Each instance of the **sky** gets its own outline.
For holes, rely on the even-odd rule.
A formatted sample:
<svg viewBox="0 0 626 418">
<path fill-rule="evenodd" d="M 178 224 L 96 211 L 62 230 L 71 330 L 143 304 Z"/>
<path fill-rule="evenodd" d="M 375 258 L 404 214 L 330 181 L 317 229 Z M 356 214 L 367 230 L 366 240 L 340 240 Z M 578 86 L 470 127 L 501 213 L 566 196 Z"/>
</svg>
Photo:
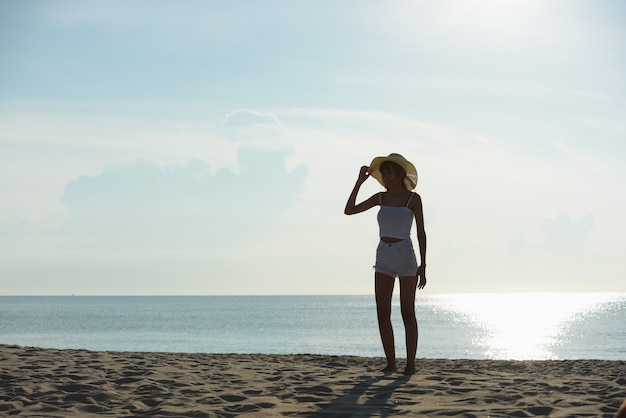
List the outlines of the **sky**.
<svg viewBox="0 0 626 418">
<path fill-rule="evenodd" d="M 360 169 L 375 157 L 399 152 L 417 166 L 427 234 L 427 293 L 502 292 L 626 291 L 626 193 L 626 4 L 620 0 L 569 0 L 313 1 L 72 1 L 0 1 L 0 295 L 183 295 L 372 294 L 378 229 L 375 209 L 349 217 L 342 212 Z M 370 178 L 359 191 L 359 201 L 385 189 Z"/>
</svg>

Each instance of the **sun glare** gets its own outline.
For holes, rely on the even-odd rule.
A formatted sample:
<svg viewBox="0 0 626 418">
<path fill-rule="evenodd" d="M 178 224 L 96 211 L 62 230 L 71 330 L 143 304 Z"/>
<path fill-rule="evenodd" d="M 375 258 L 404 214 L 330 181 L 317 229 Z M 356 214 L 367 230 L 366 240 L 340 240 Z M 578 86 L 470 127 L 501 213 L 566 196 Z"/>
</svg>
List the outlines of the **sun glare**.
<svg viewBox="0 0 626 418">
<path fill-rule="evenodd" d="M 518 22 L 523 19 L 528 12 L 532 2 L 528 1 L 524 1 L 472 0 L 473 1 L 462 1 L 454 3 L 454 6 L 451 11 L 451 16 L 458 22 L 466 22 L 476 27 L 493 28 L 514 26 Z"/>
<path fill-rule="evenodd" d="M 572 293 L 542 293 L 540 294 L 503 294 L 465 295 L 450 295 L 450 307 L 487 331 L 486 336 L 474 342 L 486 348 L 485 356 L 489 358 L 522 360 L 529 359 L 557 359 L 556 355 L 551 348 L 556 342 L 566 323 L 596 307 L 609 301 L 610 295 L 606 294 Z"/>
</svg>

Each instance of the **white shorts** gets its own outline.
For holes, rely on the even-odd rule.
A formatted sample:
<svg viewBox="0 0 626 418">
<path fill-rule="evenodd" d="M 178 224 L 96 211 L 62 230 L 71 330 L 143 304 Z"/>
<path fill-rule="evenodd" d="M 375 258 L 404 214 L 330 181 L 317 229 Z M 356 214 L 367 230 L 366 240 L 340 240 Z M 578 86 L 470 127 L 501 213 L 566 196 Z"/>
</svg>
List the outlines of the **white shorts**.
<svg viewBox="0 0 626 418">
<path fill-rule="evenodd" d="M 418 266 L 412 242 L 409 238 L 395 243 L 387 243 L 381 240 L 378 245 L 376 253 L 376 263 L 374 267 L 375 271 L 393 277 L 417 276 Z"/>
</svg>

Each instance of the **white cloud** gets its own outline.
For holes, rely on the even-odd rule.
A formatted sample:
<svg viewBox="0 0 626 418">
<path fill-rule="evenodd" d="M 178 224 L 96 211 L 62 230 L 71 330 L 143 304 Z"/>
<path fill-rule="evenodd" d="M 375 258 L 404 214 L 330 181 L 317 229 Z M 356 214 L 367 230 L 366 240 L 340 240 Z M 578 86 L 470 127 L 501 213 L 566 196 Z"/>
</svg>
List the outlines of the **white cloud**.
<svg viewBox="0 0 626 418">
<path fill-rule="evenodd" d="M 591 214 L 574 222 L 567 214 L 561 213 L 553 219 L 547 219 L 542 226 L 542 231 L 545 235 L 546 239 L 546 249 L 556 256 L 565 257 L 566 260 L 576 257 L 580 257 L 587 243 L 589 230 L 593 227 L 594 222 L 594 218 Z"/>
<path fill-rule="evenodd" d="M 84 176 L 67 185 L 63 199 L 70 213 L 70 221 L 60 229 L 59 238 L 73 247 L 86 248 L 93 247 L 102 250 L 136 249 L 141 251 L 164 248 L 177 249 L 210 249 L 228 247 L 235 245 L 245 248 L 250 235 L 255 236 L 268 220 L 279 215 L 289 207 L 296 195 L 302 191 L 302 183 L 307 171 L 302 167 L 288 174 L 284 169 L 284 154 L 243 147 L 239 153 L 241 172 L 235 173 L 225 168 L 212 173 L 209 166 L 204 161 L 192 160 L 184 165 L 163 165 L 147 160 L 138 160 L 132 165 L 108 169 L 96 176 Z"/>
<path fill-rule="evenodd" d="M 263 126 L 280 126 L 281 124 L 276 115 L 269 112 L 260 112 L 249 109 L 244 108 L 228 113 L 220 123 L 222 127 L 232 129 L 249 127 L 253 128 Z"/>
<path fill-rule="evenodd" d="M 547 275 L 553 288 L 574 284 L 567 275 L 590 256 L 602 261 L 595 267 L 611 278 L 620 271 L 615 244 L 621 243 L 626 233 L 622 217 L 626 201 L 609 190 L 626 177 L 622 167 L 582 152 L 567 141 L 521 147 L 510 139 L 457 130 L 392 113 L 321 108 L 317 109 L 277 109 L 234 112 L 253 117 L 237 125 L 247 130 L 248 142 L 234 142 L 219 135 L 219 122 L 175 117 L 148 122 L 148 118 L 103 118 L 94 128 L 92 116 L 74 118 L 76 127 L 68 132 L 35 118 L 37 130 L 4 122 L 27 145 L 23 155 L 14 150 L 4 158 L 15 158 L 1 185 L 15 202 L 27 172 L 18 161 L 34 162 L 33 157 L 60 147 L 53 160 L 48 160 L 50 174 L 62 166 L 61 175 L 44 176 L 30 182 L 42 213 L 59 204 L 63 188 L 69 183 L 65 199 L 72 216 L 67 228 L 43 236 L 34 233 L 24 205 L 14 205 L 5 229 L 21 234 L 24 254 L 36 247 L 49 267 L 61 272 L 70 264 L 77 245 L 49 246 L 54 234 L 80 233 L 83 243 L 79 258 L 101 264 L 123 260 L 128 269 L 163 276 L 172 273 L 180 258 L 187 258 L 189 279 L 161 289 L 165 293 L 194 288 L 199 292 L 298 293 L 366 293 L 371 291 L 371 266 L 377 231 L 374 211 L 346 218 L 342 210 L 360 167 L 378 155 L 400 152 L 415 163 L 420 174 L 418 189 L 424 200 L 427 232 L 429 237 L 428 261 L 431 291 L 493 290 L 545 288 Z M 567 271 L 546 261 L 529 260 L 529 250 L 546 244 L 541 225 L 561 212 L 577 221 L 593 214 L 593 229 L 577 228 L 574 220 L 569 238 L 586 238 L 586 244 Z M 131 256 L 133 247 L 150 250 L 161 262 L 159 271 L 138 266 L 149 261 Z M 241 149 L 242 144 L 266 151 L 259 159 L 252 154 L 229 163 L 228 152 Z M 287 195 L 281 186 L 290 178 L 302 178 L 304 189 Z M 376 182 L 367 181 L 359 195 L 362 199 L 382 189 Z M 228 283 L 201 282 L 204 276 L 227 274 L 233 279 Z M 13 259 L 10 270 L 32 278 L 37 275 Z M 222 223 L 211 226 L 211 214 L 223 204 L 233 209 L 218 216 Z M 250 238 L 243 247 L 230 239 L 244 236 L 239 228 L 250 228 Z M 299 282 L 275 278 L 278 269 L 288 276 L 297 271 Z M 37 148 L 44 131 L 50 147 Z M 218 253 L 205 252 L 215 244 L 221 247 Z M 219 146 L 226 144 L 228 151 L 221 156 Z M 176 132 L 162 133 L 171 125 Z M 51 186 L 58 191 L 46 195 Z M 292 196 L 291 204 L 281 198 Z M 86 234 L 91 224 L 93 236 Z M 562 229 L 557 236 L 570 233 Z"/>
<path fill-rule="evenodd" d="M 219 124 L 218 134 L 223 137 L 240 144 L 252 145 L 264 148 L 287 149 L 291 146 L 284 136 L 286 128 L 280 121 L 276 115 L 270 112 L 261 112 L 245 108 L 241 108 L 226 114 Z"/>
</svg>

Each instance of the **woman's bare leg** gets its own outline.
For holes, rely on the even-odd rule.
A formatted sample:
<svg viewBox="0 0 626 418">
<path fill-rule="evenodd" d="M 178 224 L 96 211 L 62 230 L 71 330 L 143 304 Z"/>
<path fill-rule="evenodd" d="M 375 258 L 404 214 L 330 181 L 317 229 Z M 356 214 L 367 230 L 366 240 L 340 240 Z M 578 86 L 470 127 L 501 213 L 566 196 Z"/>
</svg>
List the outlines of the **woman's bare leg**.
<svg viewBox="0 0 626 418">
<path fill-rule="evenodd" d="M 418 328 L 415 311 L 415 298 L 417 283 L 417 276 L 403 277 L 400 280 L 400 298 L 401 312 L 405 328 L 405 332 L 407 356 L 407 363 L 403 374 L 408 375 L 415 374 L 416 370 L 415 364 L 417 351 L 418 335 Z"/>
<path fill-rule="evenodd" d="M 375 293 L 379 330 L 385 355 L 387 362 L 387 366 L 381 371 L 386 372 L 393 372 L 397 371 L 395 351 L 395 346 L 394 337 L 391 319 L 391 312 L 392 298 L 395 281 L 395 278 L 377 272 L 375 275 Z"/>
</svg>

